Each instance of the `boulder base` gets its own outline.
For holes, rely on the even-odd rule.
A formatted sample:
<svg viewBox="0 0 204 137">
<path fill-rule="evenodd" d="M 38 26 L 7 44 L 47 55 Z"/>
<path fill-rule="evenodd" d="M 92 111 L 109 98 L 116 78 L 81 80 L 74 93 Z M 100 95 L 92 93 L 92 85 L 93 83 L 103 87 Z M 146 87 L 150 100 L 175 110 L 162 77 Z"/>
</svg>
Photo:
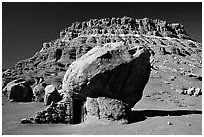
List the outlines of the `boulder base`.
<svg viewBox="0 0 204 137">
<path fill-rule="evenodd" d="M 88 97 L 86 102 L 85 105 L 87 113 L 87 118 L 94 117 L 98 119 L 102 119 L 117 120 L 123 120 L 123 122 L 127 122 L 128 118 L 127 119 L 127 114 L 130 110 L 129 108 L 128 110 L 127 104 L 126 104 L 121 101 L 116 99 L 106 98 L 107 97 L 90 98 Z"/>
</svg>

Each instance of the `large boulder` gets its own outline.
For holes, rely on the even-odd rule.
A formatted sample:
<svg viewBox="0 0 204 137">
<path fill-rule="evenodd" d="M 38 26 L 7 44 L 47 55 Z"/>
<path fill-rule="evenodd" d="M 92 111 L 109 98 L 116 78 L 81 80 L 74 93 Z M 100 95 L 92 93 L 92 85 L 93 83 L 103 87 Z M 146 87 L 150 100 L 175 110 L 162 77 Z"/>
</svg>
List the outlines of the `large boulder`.
<svg viewBox="0 0 204 137">
<path fill-rule="evenodd" d="M 72 94 L 77 94 L 77 96 L 88 97 L 94 98 L 99 101 L 89 101 L 87 106 L 98 104 L 99 108 L 100 116 L 105 117 L 106 113 L 112 115 L 113 119 L 117 119 L 122 116 L 124 117 L 125 112 L 123 113 L 116 110 L 128 110 L 131 108 L 141 99 L 144 87 L 148 81 L 150 73 L 150 65 L 149 61 L 150 53 L 144 46 L 138 45 L 125 46 L 121 41 L 117 43 L 108 43 L 101 47 L 97 46 L 92 49 L 80 58 L 73 62 L 69 67 L 66 73 L 65 73 L 62 87 L 67 95 Z M 92 108 L 88 108 L 88 114 L 94 114 L 99 115 L 95 112 L 91 112 Z M 106 97 L 102 99 L 98 99 L 98 97 Z M 105 103 L 106 108 L 102 108 L 102 107 Z M 115 111 L 113 114 L 108 111 Z M 107 105 L 109 104 L 115 104 L 113 105 Z M 120 105 L 114 105 L 118 103 Z M 95 103 L 93 104 L 89 102 Z"/>
<path fill-rule="evenodd" d="M 49 85 L 45 87 L 44 103 L 45 106 L 50 105 L 52 102 L 56 103 L 54 102 L 59 102 L 62 98 L 58 92 L 55 86 L 53 85 Z"/>
<path fill-rule="evenodd" d="M 6 85 L 6 86 L 3 90 L 4 93 L 8 95 L 8 99 L 9 101 L 20 102 L 27 102 L 32 101 L 33 95 L 32 89 L 26 81 L 22 79 L 19 79 L 12 81 Z"/>
</svg>

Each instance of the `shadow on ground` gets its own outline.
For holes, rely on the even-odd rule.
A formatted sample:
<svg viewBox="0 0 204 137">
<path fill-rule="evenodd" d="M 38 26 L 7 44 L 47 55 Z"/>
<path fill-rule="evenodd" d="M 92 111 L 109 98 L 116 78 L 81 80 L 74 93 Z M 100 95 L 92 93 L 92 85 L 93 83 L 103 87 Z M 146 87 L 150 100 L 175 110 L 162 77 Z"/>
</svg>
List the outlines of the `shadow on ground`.
<svg viewBox="0 0 204 137">
<path fill-rule="evenodd" d="M 133 110 L 135 111 L 131 111 L 128 115 L 129 121 L 129 123 L 132 123 L 146 120 L 148 116 L 149 117 L 164 116 L 180 116 L 184 115 L 197 114 L 202 114 L 202 111 L 198 110 L 175 110 L 171 111 L 165 110 Z"/>
</svg>

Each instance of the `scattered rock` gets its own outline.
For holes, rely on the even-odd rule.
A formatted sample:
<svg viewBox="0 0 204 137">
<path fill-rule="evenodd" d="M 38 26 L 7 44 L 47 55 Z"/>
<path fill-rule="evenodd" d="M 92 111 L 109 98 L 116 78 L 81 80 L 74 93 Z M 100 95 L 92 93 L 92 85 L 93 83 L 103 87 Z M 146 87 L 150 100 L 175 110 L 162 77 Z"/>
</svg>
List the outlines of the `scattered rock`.
<svg viewBox="0 0 204 137">
<path fill-rule="evenodd" d="M 27 82 L 25 80 L 21 79 L 16 79 L 18 80 L 15 80 L 7 84 L 7 86 L 3 89 L 3 93 L 4 91 L 8 96 L 8 100 L 12 101 L 13 102 L 27 102 L 32 101 L 33 95 L 32 89 L 31 88 Z"/>
<path fill-rule="evenodd" d="M 199 88 L 195 88 L 195 91 L 193 95 L 195 96 L 199 96 L 202 95 L 202 90 Z"/>
<path fill-rule="evenodd" d="M 147 98 L 150 98 L 150 95 L 146 95 Z"/>
<path fill-rule="evenodd" d="M 173 123 L 168 121 L 167 124 L 169 125 L 173 125 Z"/>
<path fill-rule="evenodd" d="M 169 80 L 170 79 L 172 81 L 173 81 L 177 78 L 174 76 L 170 76 Z"/>
<path fill-rule="evenodd" d="M 166 51 L 165 47 L 160 47 L 159 49 L 159 53 L 162 55 L 170 54 Z"/>
<path fill-rule="evenodd" d="M 202 81 L 202 76 L 197 76 L 197 79 L 201 81 Z"/>
<path fill-rule="evenodd" d="M 188 126 L 191 126 L 191 123 L 187 123 Z"/>
<path fill-rule="evenodd" d="M 176 92 L 182 94 L 184 93 L 184 90 L 178 89 L 176 89 Z"/>
<path fill-rule="evenodd" d="M 31 121 L 34 121 L 34 118 L 32 117 L 31 116 L 29 120 Z"/>
<path fill-rule="evenodd" d="M 188 75 L 187 73 L 187 76 L 196 78 L 197 76 L 197 75 L 193 73 L 189 73 Z"/>
<path fill-rule="evenodd" d="M 170 84 L 170 82 L 166 81 L 163 82 L 166 84 Z"/>
<path fill-rule="evenodd" d="M 192 95 L 194 94 L 195 90 L 195 88 L 194 87 L 190 87 L 187 91 L 187 94 L 191 96 Z"/>
<path fill-rule="evenodd" d="M 176 92 L 186 95 L 193 96 L 197 96 L 195 97 L 202 95 L 202 90 L 200 88 L 190 87 L 186 90 L 187 89 L 180 90 L 182 89 L 177 89 Z"/>
<path fill-rule="evenodd" d="M 190 77 L 198 79 L 200 81 L 202 81 L 202 76 L 199 76 L 193 73 L 188 73 L 187 76 Z"/>
<path fill-rule="evenodd" d="M 21 120 L 21 123 L 24 124 L 32 124 L 34 123 L 30 120 L 26 118 L 25 118 Z"/>
</svg>

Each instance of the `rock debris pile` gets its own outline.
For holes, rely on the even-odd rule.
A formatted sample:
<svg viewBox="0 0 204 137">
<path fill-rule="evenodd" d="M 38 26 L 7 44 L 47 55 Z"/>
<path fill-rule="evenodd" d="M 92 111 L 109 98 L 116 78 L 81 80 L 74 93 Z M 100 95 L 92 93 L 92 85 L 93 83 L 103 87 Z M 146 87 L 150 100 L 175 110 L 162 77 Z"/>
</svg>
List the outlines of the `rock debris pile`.
<svg viewBox="0 0 204 137">
<path fill-rule="evenodd" d="M 66 103 L 54 103 L 47 108 L 47 109 L 36 113 L 35 117 L 33 118 L 27 119 L 25 118 L 21 120 L 21 123 L 24 124 L 47 124 L 54 123 L 52 124 L 62 123 L 66 124 L 70 123 L 70 118 L 69 109 Z"/>
</svg>

